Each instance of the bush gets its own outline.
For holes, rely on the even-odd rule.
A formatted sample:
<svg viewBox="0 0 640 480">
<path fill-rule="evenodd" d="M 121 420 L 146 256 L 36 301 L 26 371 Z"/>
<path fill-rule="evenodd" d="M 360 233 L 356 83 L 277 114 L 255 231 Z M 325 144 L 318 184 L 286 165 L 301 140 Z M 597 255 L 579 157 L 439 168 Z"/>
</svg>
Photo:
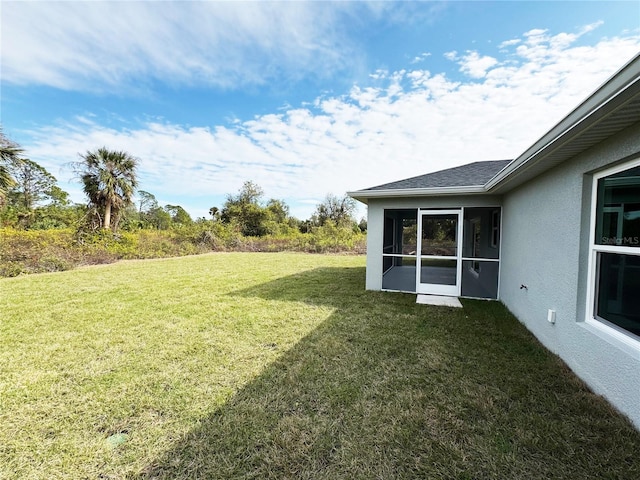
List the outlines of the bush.
<svg viewBox="0 0 640 480">
<path fill-rule="evenodd" d="M 73 232 L 69 230 L 55 230 L 27 231 L 8 229 L 0 229 L 0 276 L 14 276 L 25 273 L 37 273 L 67 270 L 79 264 L 84 256 L 83 252 L 73 247 Z"/>
<path fill-rule="evenodd" d="M 169 230 L 140 230 L 115 233 L 103 230 L 93 232 L 79 231 L 75 232 L 70 229 L 24 231 L 7 228 L 0 229 L 0 276 L 9 277 L 23 274 L 62 271 L 78 266 L 109 263 L 122 259 L 137 259 L 158 258 L 189 255 L 217 251 L 234 251 L 267 252 L 296 251 L 314 253 L 365 253 L 366 235 L 351 227 L 339 227 L 330 221 L 319 227 L 312 227 L 308 233 L 301 233 L 295 228 L 285 228 L 274 234 L 257 237 L 244 237 L 235 226 L 218 222 L 206 221 Z"/>
<path fill-rule="evenodd" d="M 334 253 L 348 251 L 358 253 L 364 253 L 365 249 L 365 235 L 360 232 L 358 228 L 343 227 L 339 227 L 329 219 L 322 226 L 312 228 L 310 242 L 311 251 L 318 253 L 324 253 L 329 252 Z"/>
</svg>

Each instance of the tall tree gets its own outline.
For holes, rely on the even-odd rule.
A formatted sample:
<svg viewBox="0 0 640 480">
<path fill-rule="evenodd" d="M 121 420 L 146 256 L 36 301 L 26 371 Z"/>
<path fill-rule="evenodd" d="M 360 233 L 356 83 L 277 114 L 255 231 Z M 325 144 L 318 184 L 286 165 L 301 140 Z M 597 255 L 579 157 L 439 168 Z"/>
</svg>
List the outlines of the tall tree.
<svg viewBox="0 0 640 480">
<path fill-rule="evenodd" d="M 4 201 L 5 197 L 8 190 L 15 185 L 15 182 L 11 175 L 9 170 L 11 166 L 20 162 L 21 160 L 21 155 L 23 151 L 18 145 L 7 138 L 0 128 L 0 206 Z"/>
<path fill-rule="evenodd" d="M 170 214 L 164 209 L 157 205 L 150 209 L 144 214 L 143 219 L 150 225 L 159 230 L 166 230 L 170 228 L 173 221 Z"/>
<path fill-rule="evenodd" d="M 51 187 L 51 188 L 48 194 L 51 200 L 51 205 L 57 207 L 67 207 L 71 205 L 71 201 L 69 199 L 69 194 L 56 185 Z"/>
<path fill-rule="evenodd" d="M 213 222 L 214 221 L 216 221 L 220 220 L 221 213 L 218 207 L 214 206 L 209 209 L 209 213 L 212 217 Z"/>
<path fill-rule="evenodd" d="M 139 218 L 142 223 L 140 225 L 144 228 L 153 227 L 157 229 L 164 230 L 168 229 L 171 226 L 172 220 L 171 216 L 168 211 L 160 207 L 155 195 L 147 191 L 139 190 L 136 195 L 138 199 L 138 214 Z"/>
<path fill-rule="evenodd" d="M 138 183 L 136 173 L 138 161 L 128 153 L 123 151 L 111 151 L 104 147 L 93 151 L 89 151 L 81 156 L 80 169 L 80 177 L 83 184 L 83 189 L 90 202 L 102 216 L 102 228 L 107 229 L 111 228 L 111 220 L 113 215 L 117 215 L 132 203 L 133 196 Z"/>
<path fill-rule="evenodd" d="M 289 207 L 283 200 L 275 199 L 271 199 L 266 203 L 266 208 L 273 218 L 275 222 L 284 224 L 288 222 L 290 215 L 290 211 Z"/>
<path fill-rule="evenodd" d="M 248 181 L 243 184 L 237 195 L 228 195 L 221 211 L 213 206 L 209 211 L 215 221 L 219 219 L 223 223 L 234 225 L 244 236 L 262 236 L 278 232 L 290 228 L 294 220 L 290 218 L 288 205 L 283 200 L 269 199 L 266 204 L 262 202 L 263 192 L 262 188 L 253 182 Z"/>
<path fill-rule="evenodd" d="M 178 205 L 167 205 L 164 207 L 166 212 L 170 214 L 172 222 L 177 225 L 181 225 L 186 226 L 193 224 L 193 220 L 188 213 L 184 208 Z"/>
<path fill-rule="evenodd" d="M 261 206 L 260 201 L 263 195 L 263 189 L 251 181 L 246 181 L 236 196 L 229 194 L 221 212 L 221 220 L 225 223 L 232 223 L 238 225 L 241 232 L 244 236 L 261 236 L 267 234 L 264 223 L 268 215 L 266 210 Z"/>
<path fill-rule="evenodd" d="M 323 202 L 316 206 L 316 210 L 313 216 L 314 223 L 323 226 L 329 219 L 337 225 L 346 225 L 355 222 L 353 216 L 356 209 L 356 203 L 354 199 L 346 195 L 342 197 L 338 197 L 332 194 L 328 194 L 325 198 Z"/>
<path fill-rule="evenodd" d="M 139 201 L 139 213 L 142 214 L 146 213 L 158 207 L 158 202 L 155 196 L 147 191 L 139 190 L 137 194 Z"/>
<path fill-rule="evenodd" d="M 34 161 L 25 158 L 17 162 L 13 162 L 9 169 L 15 181 L 15 185 L 11 192 L 11 196 L 15 205 L 20 208 L 27 211 L 33 210 L 37 203 L 47 199 L 52 198 L 52 190 L 56 184 L 56 178 L 52 175 L 43 167 Z"/>
</svg>

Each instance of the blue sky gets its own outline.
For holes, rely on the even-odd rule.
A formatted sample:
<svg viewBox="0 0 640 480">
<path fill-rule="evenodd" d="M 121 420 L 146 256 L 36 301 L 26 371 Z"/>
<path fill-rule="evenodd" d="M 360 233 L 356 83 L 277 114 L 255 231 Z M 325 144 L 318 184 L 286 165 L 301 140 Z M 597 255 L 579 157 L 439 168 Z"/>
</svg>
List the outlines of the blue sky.
<svg viewBox="0 0 640 480">
<path fill-rule="evenodd" d="M 219 206 L 248 179 L 264 187 L 266 198 L 284 198 L 297 218 L 308 218 L 323 197 L 476 161 L 516 157 L 640 50 L 640 2 L 156 2 L 1 2 L 1 121 L 5 134 L 22 145 L 28 157 L 44 165 L 77 202 L 85 201 L 68 164 L 79 159 L 79 154 L 102 146 L 127 151 L 140 159 L 140 188 L 155 194 L 161 204 L 180 204 L 194 216 L 206 216 L 210 206 Z"/>
</svg>

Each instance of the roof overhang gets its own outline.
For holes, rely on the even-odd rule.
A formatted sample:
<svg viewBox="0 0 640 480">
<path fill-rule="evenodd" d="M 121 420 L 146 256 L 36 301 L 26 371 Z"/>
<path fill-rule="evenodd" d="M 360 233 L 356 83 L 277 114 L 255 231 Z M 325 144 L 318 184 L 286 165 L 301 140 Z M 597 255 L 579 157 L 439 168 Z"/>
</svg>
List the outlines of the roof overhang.
<svg viewBox="0 0 640 480">
<path fill-rule="evenodd" d="M 450 195 L 458 195 L 479 194 L 486 193 L 486 189 L 482 184 L 475 186 L 450 187 L 428 188 L 399 189 L 387 190 L 363 190 L 347 192 L 347 195 L 363 203 L 367 204 L 369 199 L 385 198 L 441 196 Z"/>
<path fill-rule="evenodd" d="M 498 194 L 504 193 L 573 157 L 631 125 L 640 121 L 640 54 L 638 54 L 562 120 L 507 166 L 485 185 L 486 190 Z"/>
</svg>

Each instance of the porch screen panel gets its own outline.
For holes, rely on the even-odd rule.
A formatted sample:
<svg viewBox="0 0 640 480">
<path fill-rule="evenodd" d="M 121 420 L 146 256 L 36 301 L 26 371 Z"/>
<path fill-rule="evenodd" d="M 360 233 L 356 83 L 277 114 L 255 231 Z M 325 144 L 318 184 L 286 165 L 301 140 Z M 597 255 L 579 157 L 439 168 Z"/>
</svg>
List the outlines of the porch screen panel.
<svg viewBox="0 0 640 480">
<path fill-rule="evenodd" d="M 498 298 L 499 261 L 500 255 L 500 237 L 501 231 L 500 227 L 501 211 L 500 207 L 475 207 L 464 209 L 464 215 L 462 255 L 463 259 L 462 268 L 461 295 L 467 297 L 494 299 Z"/>
<path fill-rule="evenodd" d="M 421 266 L 420 279 L 421 283 L 444 285 L 456 285 L 457 264 L 457 260 L 450 260 L 438 258 L 436 259 L 426 257 L 421 259 Z"/>
<path fill-rule="evenodd" d="M 407 292 L 411 292 L 415 291 L 415 282 L 416 260 L 415 258 L 403 257 L 390 257 L 391 267 L 385 271 L 383 276 L 382 287 L 385 290 L 390 290 Z"/>
<path fill-rule="evenodd" d="M 458 244 L 457 239 L 457 215 L 434 215 L 433 217 L 429 216 L 424 217 L 422 223 L 422 255 L 441 256 L 456 256 Z"/>
<path fill-rule="evenodd" d="M 416 255 L 417 233 L 417 210 L 385 210 L 384 229 L 384 239 L 383 254 L 408 255 Z"/>
<path fill-rule="evenodd" d="M 384 213 L 383 256 L 383 274 L 382 289 L 410 292 L 415 292 L 417 229 L 417 209 L 386 209 Z"/>
<path fill-rule="evenodd" d="M 463 261 L 461 291 L 461 295 L 467 297 L 492 299 L 496 299 L 498 295 L 498 286 L 499 262 L 476 260 L 467 260 Z"/>
<path fill-rule="evenodd" d="M 463 258 L 474 258 L 495 259 L 499 259 L 500 233 L 500 208 L 486 208 L 464 208 L 464 215 L 463 252 Z"/>
</svg>

